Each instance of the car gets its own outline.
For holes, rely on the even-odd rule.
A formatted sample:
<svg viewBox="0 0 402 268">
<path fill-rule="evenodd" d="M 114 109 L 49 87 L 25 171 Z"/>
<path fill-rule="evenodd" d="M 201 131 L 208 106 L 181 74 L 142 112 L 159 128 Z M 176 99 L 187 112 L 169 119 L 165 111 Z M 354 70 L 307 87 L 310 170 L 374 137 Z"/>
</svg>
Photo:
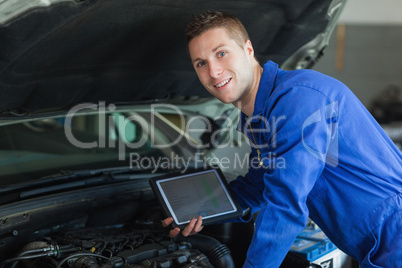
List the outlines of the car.
<svg viewBox="0 0 402 268">
<path fill-rule="evenodd" d="M 169 229 L 160 225 L 164 215 L 149 182 L 151 178 L 212 167 L 220 168 L 228 181 L 247 170 L 248 143 L 235 129 L 240 114 L 234 107 L 217 101 L 202 87 L 189 61 L 184 40 L 184 28 L 193 15 L 209 10 L 219 10 L 237 15 L 248 30 L 259 61 L 273 60 L 286 70 L 309 68 L 322 56 L 345 0 L 261 1 L 192 1 L 82 0 L 2 0 L 0 4 L 0 211 L 0 267 L 239 267 L 243 264 L 254 229 L 253 222 L 243 223 L 224 222 L 207 226 L 197 235 L 172 239 L 167 236 Z M 319 267 L 308 262 L 305 267 Z"/>
</svg>

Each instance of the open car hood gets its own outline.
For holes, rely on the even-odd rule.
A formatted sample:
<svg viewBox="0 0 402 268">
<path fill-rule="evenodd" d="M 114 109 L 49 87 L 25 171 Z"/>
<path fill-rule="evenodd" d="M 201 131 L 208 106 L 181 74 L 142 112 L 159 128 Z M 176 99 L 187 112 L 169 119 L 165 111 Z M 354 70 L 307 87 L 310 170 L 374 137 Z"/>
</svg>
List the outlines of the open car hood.
<svg viewBox="0 0 402 268">
<path fill-rule="evenodd" d="M 36 115 L 50 110 L 67 110 L 78 103 L 104 101 L 108 103 L 116 103 L 153 102 L 193 96 L 205 97 L 209 95 L 199 82 L 187 56 L 185 47 L 184 30 L 192 15 L 209 10 L 218 10 L 231 13 L 239 17 L 248 31 L 259 61 L 273 60 L 285 69 L 308 68 L 320 57 L 345 1 L 341 0 L 306 0 L 300 1 L 282 0 L 228 1 L 180 0 L 176 1 L 162 0 L 137 1 L 129 0 L 2 0 L 0 6 L 0 117 Z"/>
</svg>

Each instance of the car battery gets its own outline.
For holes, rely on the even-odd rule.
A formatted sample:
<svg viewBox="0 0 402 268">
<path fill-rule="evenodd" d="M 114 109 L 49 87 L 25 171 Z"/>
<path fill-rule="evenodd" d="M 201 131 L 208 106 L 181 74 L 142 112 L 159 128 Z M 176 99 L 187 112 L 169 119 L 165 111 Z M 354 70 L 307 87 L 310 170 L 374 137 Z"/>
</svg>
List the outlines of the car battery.
<svg viewBox="0 0 402 268">
<path fill-rule="evenodd" d="M 336 247 L 329 239 L 324 233 L 321 229 L 317 228 L 306 227 L 297 237 L 294 242 L 290 250 L 290 251 L 299 255 L 310 261 L 313 261 L 327 254 L 336 249 Z"/>
<path fill-rule="evenodd" d="M 345 267 L 344 265 L 347 259 L 347 255 L 338 249 L 329 239 L 322 230 L 317 227 L 308 226 L 298 235 L 293 244 L 287 257 L 288 259 L 288 265 L 292 265 L 289 261 L 294 262 L 292 267 L 310 267 L 333 268 L 340 268 Z M 304 266 L 300 266 L 301 262 L 301 258 L 304 262 Z M 299 266 L 294 266 L 297 262 Z"/>
<path fill-rule="evenodd" d="M 352 267 L 351 259 L 345 253 L 338 249 L 336 249 L 332 251 L 313 261 L 312 263 L 317 264 L 322 268 L 343 268 Z"/>
</svg>

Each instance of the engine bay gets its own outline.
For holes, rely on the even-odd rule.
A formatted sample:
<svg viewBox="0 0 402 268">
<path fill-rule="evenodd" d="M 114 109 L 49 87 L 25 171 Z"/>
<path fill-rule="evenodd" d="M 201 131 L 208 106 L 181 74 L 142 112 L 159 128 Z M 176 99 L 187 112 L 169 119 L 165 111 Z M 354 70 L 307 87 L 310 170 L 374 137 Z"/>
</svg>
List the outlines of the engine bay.
<svg viewBox="0 0 402 268">
<path fill-rule="evenodd" d="M 0 268 L 160 268 L 227 268 L 242 267 L 246 259 L 247 252 L 254 232 L 254 222 L 228 222 L 206 225 L 200 233 L 186 237 L 180 235 L 174 238 L 168 236 L 170 228 L 163 228 L 161 222 L 165 217 L 149 185 L 147 176 L 141 175 L 132 179 L 94 186 L 90 184 L 85 187 L 68 188 L 68 190 L 39 193 L 28 190 L 17 192 L 11 191 L 0 196 Z M 292 268 L 321 267 L 293 254 L 287 255 L 281 268 Z M 20 200 L 15 202 L 8 201 L 18 195 Z"/>
<path fill-rule="evenodd" d="M 123 267 L 129 268 L 154 267 L 223 267 L 236 267 L 245 260 L 245 256 L 250 240 L 243 241 L 246 236 L 237 236 L 232 234 L 238 228 L 245 230 L 243 224 L 237 227 L 236 223 L 227 223 L 208 226 L 201 233 L 187 237 L 179 236 L 173 239 L 168 236 L 169 228 L 163 228 L 161 222 L 164 217 L 150 187 L 147 179 L 137 179 L 105 185 L 89 186 L 63 191 L 37 195 L 32 195 L 19 201 L 0 205 L 0 268 L 65 268 L 69 267 L 76 268 L 98 267 L 102 268 Z M 249 229 L 248 236 L 251 240 L 253 223 L 248 223 Z M 11 197 L 3 195 L 0 199 L 8 199 Z"/>
<path fill-rule="evenodd" d="M 16 257 L 10 258 L 1 263 L 2 267 L 41 267 L 46 268 L 59 267 L 70 267 L 74 268 L 97 267 L 107 268 L 118 267 L 134 268 L 163 267 L 191 267 L 195 268 L 226 267 L 234 267 L 229 250 L 225 245 L 208 236 L 198 235 L 188 238 L 181 237 L 174 241 L 166 236 L 166 231 L 159 229 L 137 229 L 138 226 L 115 226 L 111 227 L 77 230 L 53 235 L 49 237 L 44 237 L 39 241 L 33 241 L 24 246 Z M 199 250 L 200 246 L 207 256 Z"/>
</svg>

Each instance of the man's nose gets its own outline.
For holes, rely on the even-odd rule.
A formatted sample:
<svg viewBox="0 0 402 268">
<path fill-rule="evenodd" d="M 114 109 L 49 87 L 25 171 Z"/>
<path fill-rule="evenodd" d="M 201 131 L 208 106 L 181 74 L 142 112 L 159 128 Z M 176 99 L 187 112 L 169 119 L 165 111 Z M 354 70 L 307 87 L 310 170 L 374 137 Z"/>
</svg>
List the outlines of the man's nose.
<svg viewBox="0 0 402 268">
<path fill-rule="evenodd" d="M 223 72 L 222 69 L 221 65 L 217 63 L 209 63 L 209 68 L 210 76 L 214 78 L 218 78 L 222 73 Z"/>
</svg>

